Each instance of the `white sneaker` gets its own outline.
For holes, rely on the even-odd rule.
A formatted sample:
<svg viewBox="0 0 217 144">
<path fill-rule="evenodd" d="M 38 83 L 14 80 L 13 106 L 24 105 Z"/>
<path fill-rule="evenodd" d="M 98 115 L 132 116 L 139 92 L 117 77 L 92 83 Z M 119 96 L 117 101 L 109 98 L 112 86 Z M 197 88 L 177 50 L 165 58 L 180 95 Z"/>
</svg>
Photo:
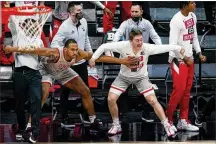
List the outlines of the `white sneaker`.
<svg viewBox="0 0 217 144">
<path fill-rule="evenodd" d="M 185 132 L 180 132 L 178 135 L 178 139 L 182 141 L 183 142 L 189 140 L 193 137 L 199 135 L 199 132 L 195 132 L 187 131 Z"/>
<path fill-rule="evenodd" d="M 109 135 L 115 135 L 122 132 L 122 129 L 120 125 L 113 125 L 109 131 L 108 132 Z"/>
<path fill-rule="evenodd" d="M 111 136 L 108 137 L 111 142 L 115 143 L 119 143 L 121 139 L 122 133 L 121 133 Z"/>
<path fill-rule="evenodd" d="M 175 126 L 172 121 L 169 121 L 170 124 L 172 129 L 173 129 L 174 132 L 177 132 L 177 130 Z"/>
<path fill-rule="evenodd" d="M 167 121 L 169 120 L 165 120 L 161 122 L 164 127 L 165 130 L 168 136 L 169 137 L 175 135 L 175 130 L 174 132 L 172 125 Z"/>
<path fill-rule="evenodd" d="M 199 131 L 199 128 L 198 127 L 191 124 L 190 123 L 189 121 L 185 119 L 182 119 L 178 121 L 177 128 L 179 130 L 195 131 Z"/>
</svg>

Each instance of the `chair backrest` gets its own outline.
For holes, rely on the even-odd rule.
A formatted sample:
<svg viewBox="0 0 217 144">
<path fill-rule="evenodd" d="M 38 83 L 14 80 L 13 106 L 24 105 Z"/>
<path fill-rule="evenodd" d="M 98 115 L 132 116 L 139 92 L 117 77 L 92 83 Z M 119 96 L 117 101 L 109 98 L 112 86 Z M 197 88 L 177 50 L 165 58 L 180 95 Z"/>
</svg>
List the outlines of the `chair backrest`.
<svg viewBox="0 0 217 144">
<path fill-rule="evenodd" d="M 12 81 L 13 70 L 13 66 L 5 66 L 1 65 L 0 68 L 0 81 L 4 81 L 7 82 L 8 80 L 8 82 Z"/>
<path fill-rule="evenodd" d="M 118 64 L 106 63 L 102 63 L 103 74 L 103 78 L 105 75 L 118 75 L 118 74 L 120 70 L 120 65 Z M 114 37 L 114 35 L 116 31 L 111 31 L 107 32 L 107 34 L 105 34 L 104 39 L 103 37 L 102 43 L 108 43 L 113 41 Z M 119 58 L 120 56 L 120 54 L 118 53 L 114 53 L 116 52 L 112 53 L 115 55 L 113 56 Z"/>
</svg>

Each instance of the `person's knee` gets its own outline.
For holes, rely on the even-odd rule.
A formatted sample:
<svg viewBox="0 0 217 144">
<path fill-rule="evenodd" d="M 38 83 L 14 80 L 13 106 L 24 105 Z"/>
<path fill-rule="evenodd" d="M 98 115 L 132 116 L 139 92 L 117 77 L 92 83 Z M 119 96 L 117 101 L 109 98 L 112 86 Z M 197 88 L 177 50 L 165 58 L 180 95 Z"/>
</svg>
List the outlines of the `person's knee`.
<svg viewBox="0 0 217 144">
<path fill-rule="evenodd" d="M 47 99 L 49 95 L 49 90 L 48 93 L 44 92 L 42 93 L 41 106 L 42 108 L 46 102 Z"/>
<path fill-rule="evenodd" d="M 49 95 L 49 88 L 45 89 L 43 89 L 42 95 L 42 99 L 46 99 Z"/>
<path fill-rule="evenodd" d="M 107 97 L 108 103 L 112 104 L 110 103 L 116 103 L 118 98 L 118 96 L 112 93 L 109 93 L 108 98 Z"/>
<path fill-rule="evenodd" d="M 86 98 L 91 96 L 90 90 L 86 85 L 85 88 L 84 86 L 82 90 L 81 88 L 81 94 L 83 98 Z"/>
<path fill-rule="evenodd" d="M 43 93 L 42 96 L 42 100 L 46 100 L 49 95 L 49 92 L 45 92 L 47 93 Z"/>
<path fill-rule="evenodd" d="M 148 103 L 152 106 L 155 106 L 158 102 L 158 101 L 155 95 L 148 95 L 150 96 L 146 96 L 146 99 Z"/>
<path fill-rule="evenodd" d="M 50 85 L 51 84 L 42 84 L 42 97 L 43 101 L 45 98 L 46 100 L 49 95 Z"/>
</svg>

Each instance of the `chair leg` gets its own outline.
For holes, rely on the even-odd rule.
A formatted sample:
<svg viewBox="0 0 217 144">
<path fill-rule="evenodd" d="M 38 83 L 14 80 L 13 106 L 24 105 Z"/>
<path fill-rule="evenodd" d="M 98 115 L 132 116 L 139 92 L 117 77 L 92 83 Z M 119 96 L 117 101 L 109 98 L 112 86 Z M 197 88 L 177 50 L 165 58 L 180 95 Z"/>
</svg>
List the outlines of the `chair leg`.
<svg viewBox="0 0 217 144">
<path fill-rule="evenodd" d="M 196 113 L 198 117 L 198 112 L 199 114 L 198 109 L 198 87 L 197 78 L 195 74 L 194 73 L 194 77 L 196 88 L 195 87 L 196 97 Z"/>
<path fill-rule="evenodd" d="M 170 66 L 169 66 L 166 73 L 165 80 L 166 94 L 166 106 L 168 103 L 168 80 L 170 72 Z"/>
<path fill-rule="evenodd" d="M 193 112 L 196 118 L 197 118 L 199 113 L 198 112 L 198 92 L 197 88 L 198 90 L 198 85 L 196 76 L 194 73 L 195 90 L 196 95 L 195 93 L 196 97 L 196 102 L 195 100 L 195 96 L 192 97 L 193 101 Z"/>
<path fill-rule="evenodd" d="M 168 91 L 167 82 L 165 82 L 166 92 L 166 104 L 168 104 Z"/>
<path fill-rule="evenodd" d="M 83 124 L 84 122 L 82 114 L 79 114 L 80 119 Z"/>
<path fill-rule="evenodd" d="M 102 83 L 102 89 L 104 89 L 104 86 L 107 79 L 107 75 L 105 75 L 105 76 Z"/>
<path fill-rule="evenodd" d="M 57 114 L 57 110 L 55 110 L 55 113 L 52 120 L 53 122 L 55 120 L 58 113 Z"/>
</svg>

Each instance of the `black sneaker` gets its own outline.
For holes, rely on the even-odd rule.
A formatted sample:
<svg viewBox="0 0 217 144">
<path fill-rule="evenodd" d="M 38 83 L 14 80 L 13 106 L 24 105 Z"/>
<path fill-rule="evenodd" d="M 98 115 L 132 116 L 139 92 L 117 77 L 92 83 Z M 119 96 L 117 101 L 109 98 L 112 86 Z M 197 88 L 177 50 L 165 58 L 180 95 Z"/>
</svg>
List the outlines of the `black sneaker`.
<svg viewBox="0 0 217 144">
<path fill-rule="evenodd" d="M 202 116 L 198 116 L 195 121 L 195 125 L 200 126 L 202 126 L 202 122 L 205 122 L 205 118 L 202 114 Z"/>
<path fill-rule="evenodd" d="M 146 122 L 150 122 L 148 123 L 153 122 L 155 121 L 149 117 L 149 115 L 143 112 L 142 111 L 142 115 L 141 119 Z"/>
<path fill-rule="evenodd" d="M 29 139 L 30 135 L 30 133 L 25 130 L 18 130 L 16 133 L 16 140 L 20 141 L 27 140 Z"/>
<path fill-rule="evenodd" d="M 92 122 L 90 125 L 90 129 L 98 130 L 102 128 L 103 127 L 103 123 L 98 119 L 95 119 L 93 124 Z"/>
<path fill-rule="evenodd" d="M 97 135 L 107 130 L 103 125 L 103 124 L 99 119 L 95 119 L 93 124 L 92 122 L 90 125 L 90 134 L 95 135 Z"/>
<path fill-rule="evenodd" d="M 37 141 L 37 140 L 32 134 L 29 138 L 29 141 L 32 143 L 36 143 Z"/>
</svg>

